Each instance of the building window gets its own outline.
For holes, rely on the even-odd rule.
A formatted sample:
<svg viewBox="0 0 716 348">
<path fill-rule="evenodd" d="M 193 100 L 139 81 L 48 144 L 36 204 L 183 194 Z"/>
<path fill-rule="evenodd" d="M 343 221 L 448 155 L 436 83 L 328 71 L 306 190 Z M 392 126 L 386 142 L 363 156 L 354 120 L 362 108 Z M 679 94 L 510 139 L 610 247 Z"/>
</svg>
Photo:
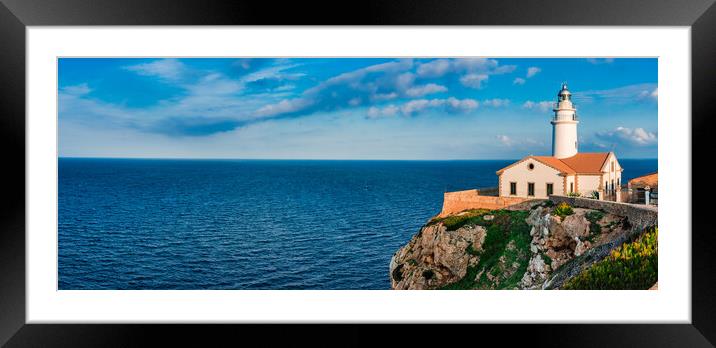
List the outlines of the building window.
<svg viewBox="0 0 716 348">
<path fill-rule="evenodd" d="M 574 192 L 574 183 L 570 183 L 570 185 L 569 192 L 572 193 Z"/>
<path fill-rule="evenodd" d="M 553 194 L 553 183 L 547 183 L 546 186 L 546 191 L 548 196 Z"/>
<path fill-rule="evenodd" d="M 528 183 L 528 196 L 534 196 L 534 183 Z"/>
<path fill-rule="evenodd" d="M 611 171 L 614 172 L 614 161 L 611 161 Z"/>
<path fill-rule="evenodd" d="M 528 165 L 528 169 L 531 170 L 535 169 L 534 168 L 534 164 L 533 163 L 529 163 Z"/>
<path fill-rule="evenodd" d="M 515 182 L 510 182 L 510 195 L 516 195 L 517 185 L 517 183 Z"/>
</svg>

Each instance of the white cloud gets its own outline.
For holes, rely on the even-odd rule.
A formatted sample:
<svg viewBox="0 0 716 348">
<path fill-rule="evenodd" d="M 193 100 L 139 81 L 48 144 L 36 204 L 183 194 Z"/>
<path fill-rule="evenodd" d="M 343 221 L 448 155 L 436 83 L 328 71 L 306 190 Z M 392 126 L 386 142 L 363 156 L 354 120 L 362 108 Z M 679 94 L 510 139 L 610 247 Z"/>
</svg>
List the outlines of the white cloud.
<svg viewBox="0 0 716 348">
<path fill-rule="evenodd" d="M 197 82 L 184 85 L 185 88 L 194 95 L 227 95 L 236 93 L 243 89 L 243 84 L 242 84 L 235 80 L 230 79 L 219 73 L 208 73 L 208 74 L 200 78 Z"/>
<path fill-rule="evenodd" d="M 392 104 L 383 108 L 375 107 L 369 108 L 367 114 L 369 118 L 386 117 L 394 116 L 400 114 L 407 117 L 415 115 L 430 109 L 441 109 L 448 113 L 463 113 L 471 111 L 475 109 L 479 106 L 479 102 L 473 99 L 459 99 L 451 97 L 444 99 L 418 99 L 408 101 L 398 106 Z"/>
<path fill-rule="evenodd" d="M 67 86 L 61 89 L 62 92 L 69 95 L 78 96 L 89 94 L 91 91 L 87 83 L 83 83 L 77 85 Z"/>
<path fill-rule="evenodd" d="M 381 109 L 380 109 L 376 107 L 371 107 L 368 109 L 367 116 L 370 118 L 376 118 L 380 116 L 381 116 Z"/>
<path fill-rule="evenodd" d="M 162 59 L 146 63 L 138 64 L 125 67 L 126 70 L 132 71 L 144 76 L 154 76 L 171 81 L 175 81 L 180 79 L 186 71 L 185 65 L 176 59 Z"/>
<path fill-rule="evenodd" d="M 446 87 L 432 83 L 430 84 L 412 87 L 406 90 L 405 94 L 410 97 L 421 97 L 430 94 L 444 92 L 448 90 Z"/>
<path fill-rule="evenodd" d="M 655 88 L 651 91 L 647 89 L 641 91 L 638 96 L 639 99 L 649 99 L 658 100 L 658 88 Z"/>
<path fill-rule="evenodd" d="M 541 69 L 537 67 L 529 67 L 527 70 L 526 78 L 530 78 L 534 76 L 538 73 L 541 72 Z"/>
<path fill-rule="evenodd" d="M 462 76 L 460 79 L 461 84 L 467 87 L 478 89 L 482 87 L 482 82 L 487 80 L 488 79 L 488 75 L 484 74 L 469 74 Z"/>
<path fill-rule="evenodd" d="M 526 82 L 527 81 L 523 78 L 518 77 L 513 80 L 513 84 L 518 85 L 524 85 Z"/>
<path fill-rule="evenodd" d="M 516 65 L 499 65 L 498 61 L 494 59 L 480 58 L 463 58 L 459 59 L 453 60 L 454 70 L 458 72 L 473 73 L 486 73 L 492 75 L 510 73 L 516 69 Z"/>
<path fill-rule="evenodd" d="M 159 59 L 123 67 L 128 71 L 144 76 L 152 76 L 183 90 L 169 98 L 158 100 L 150 106 L 134 107 L 95 100 L 86 95 L 92 91 L 86 84 L 64 87 L 61 91 L 63 117 L 85 124 L 93 123 L 92 118 L 104 119 L 106 124 L 166 135 L 205 135 L 263 120 L 274 118 L 300 116 L 349 108 L 368 107 L 373 103 L 394 102 L 387 106 L 367 109 L 368 117 L 404 115 L 410 116 L 432 109 L 448 114 L 468 112 L 480 106 L 477 100 L 451 98 L 399 100 L 403 98 L 424 98 L 428 95 L 447 92 L 447 87 L 436 83 L 416 82 L 425 74 L 433 76 L 449 72 L 461 78 L 462 83 L 473 88 L 481 88 L 491 74 L 508 73 L 516 68 L 512 65 L 501 66 L 495 59 L 443 59 L 416 66 L 412 59 L 402 59 L 370 66 L 331 77 L 300 93 L 289 93 L 296 85 L 287 83 L 305 75 L 285 70 L 298 66 L 289 62 L 277 62 L 267 67 L 250 60 L 237 60 L 234 65 L 237 70 L 248 70 L 241 76 L 233 77 L 221 72 L 201 70 L 176 59 Z M 506 105 L 507 100 L 485 100 L 485 105 L 496 107 Z"/>
<path fill-rule="evenodd" d="M 655 101 L 658 94 L 657 89 L 657 85 L 653 83 L 643 83 L 624 86 L 611 89 L 599 90 L 577 91 L 573 93 L 573 100 L 580 102 L 592 102 L 596 100 L 602 100 L 609 103 L 616 104 L 623 104 L 632 103 L 640 101 Z"/>
<path fill-rule="evenodd" d="M 393 105 L 390 105 L 388 106 L 382 110 L 383 115 L 389 116 L 393 116 L 397 114 L 400 110 L 399 108 Z"/>
<path fill-rule="evenodd" d="M 412 86 L 415 80 L 415 76 L 413 73 L 407 72 L 405 73 L 400 74 L 395 78 L 394 85 L 395 89 L 402 92 L 408 89 Z"/>
<path fill-rule="evenodd" d="M 483 100 L 481 104 L 485 106 L 498 107 L 508 106 L 510 104 L 510 100 L 509 99 L 505 99 L 493 98 L 495 99 L 491 99 Z"/>
<path fill-rule="evenodd" d="M 370 118 L 387 117 L 391 117 L 397 115 L 400 110 L 400 108 L 394 105 L 389 105 L 381 109 L 381 108 L 376 107 L 370 107 L 368 110 L 368 117 Z"/>
<path fill-rule="evenodd" d="M 611 131 L 595 133 L 597 138 L 609 144 L 622 144 L 638 146 L 645 146 L 656 145 L 658 142 L 658 138 L 657 134 L 648 131 L 640 127 L 634 129 L 620 126 Z"/>
<path fill-rule="evenodd" d="M 554 103 L 551 101 L 543 101 L 535 102 L 527 100 L 522 106 L 523 108 L 528 109 L 536 109 L 541 111 L 542 112 L 546 112 L 552 110 L 553 108 Z"/>
<path fill-rule="evenodd" d="M 446 59 L 438 59 L 425 63 L 421 64 L 417 69 L 417 73 L 420 77 L 433 78 L 444 76 L 451 68 L 451 61 Z"/>
<path fill-rule="evenodd" d="M 366 85 L 364 80 L 369 74 L 382 73 L 386 75 L 384 79 L 385 83 L 389 84 L 394 86 L 398 84 L 405 84 L 406 80 L 413 79 L 412 74 L 402 74 L 413 67 L 413 63 L 412 59 L 402 59 L 395 61 L 372 65 L 367 67 L 344 73 L 337 75 L 326 80 L 314 87 L 306 90 L 306 94 L 314 94 L 333 87 L 340 86 L 350 86 L 354 89 L 371 89 L 377 86 Z M 400 79 L 402 81 L 395 82 Z"/>
<path fill-rule="evenodd" d="M 280 64 L 276 65 L 272 65 L 265 68 L 259 69 L 251 72 L 241 77 L 240 82 L 245 83 L 267 79 L 278 79 L 295 80 L 305 76 L 307 74 L 301 73 L 286 73 L 285 70 L 291 69 L 300 66 L 300 64 Z M 241 64 L 243 69 L 244 64 Z"/>
<path fill-rule="evenodd" d="M 499 134 L 494 137 L 501 145 L 505 147 L 509 147 L 514 150 L 518 149 L 527 153 L 537 153 L 543 150 L 546 150 L 546 144 L 542 141 L 537 141 L 531 138 L 526 137 L 522 134 L 515 136 L 511 136 L 504 134 Z"/>
<path fill-rule="evenodd" d="M 511 138 L 509 136 L 505 135 L 498 135 L 497 134 L 496 139 L 504 145 L 509 146 L 513 144 L 513 142 Z"/>
<path fill-rule="evenodd" d="M 350 106 L 356 106 L 360 105 L 362 101 L 360 97 L 356 97 L 349 100 L 349 102 L 348 102 Z"/>
<path fill-rule="evenodd" d="M 304 108 L 313 104 L 314 103 L 310 100 L 302 98 L 295 98 L 293 99 L 284 99 L 277 103 L 273 104 L 269 104 L 262 107 L 257 110 L 255 114 L 260 117 L 268 117 L 273 116 L 300 111 Z"/>
<path fill-rule="evenodd" d="M 390 100 L 394 99 L 398 97 L 398 94 L 394 92 L 390 92 L 392 93 L 378 93 L 371 95 L 371 100 L 376 101 L 383 101 Z"/>
<path fill-rule="evenodd" d="M 477 101 L 473 99 L 464 99 L 460 100 L 453 97 L 448 98 L 444 101 L 448 107 L 448 111 L 459 112 L 467 112 L 475 109 L 480 105 Z"/>
<path fill-rule="evenodd" d="M 420 99 L 418 100 L 412 100 L 408 102 L 403 104 L 400 109 L 403 115 L 408 116 L 412 115 L 412 114 L 420 112 L 428 108 L 428 107 L 432 107 L 437 106 L 437 99 L 433 100 Z"/>
<path fill-rule="evenodd" d="M 494 59 L 482 58 L 461 58 L 457 59 L 438 59 L 425 63 L 420 64 L 417 69 L 417 76 L 421 78 L 438 78 L 444 76 L 449 73 L 459 74 L 461 83 L 465 86 L 478 89 L 481 88 L 491 75 L 496 75 L 510 73 L 516 69 L 516 65 L 500 65 L 498 61 Z"/>
</svg>

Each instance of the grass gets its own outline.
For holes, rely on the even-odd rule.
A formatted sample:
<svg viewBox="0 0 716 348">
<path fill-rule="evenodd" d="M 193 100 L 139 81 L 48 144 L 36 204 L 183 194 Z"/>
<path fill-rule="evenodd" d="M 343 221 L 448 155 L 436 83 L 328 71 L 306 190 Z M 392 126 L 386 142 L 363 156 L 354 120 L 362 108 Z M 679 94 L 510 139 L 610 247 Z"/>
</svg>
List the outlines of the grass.
<svg viewBox="0 0 716 348">
<path fill-rule="evenodd" d="M 619 289 L 630 290 L 642 290 L 650 288 L 658 279 L 658 229 L 654 227 L 649 229 L 635 241 L 622 244 L 619 248 L 612 251 L 609 256 L 598 262 L 565 283 L 562 289 L 577 290 L 615 290 Z"/>
<path fill-rule="evenodd" d="M 486 227 L 487 232 L 480 252 L 475 251 L 472 246 L 468 246 L 468 252 L 481 257 L 476 265 L 468 267 L 466 276 L 454 283 L 445 286 L 441 288 L 448 290 L 471 289 L 489 289 L 493 288 L 504 289 L 514 288 L 521 279 L 526 270 L 529 259 L 529 244 L 531 240 L 529 233 L 529 227 L 525 221 L 528 211 L 517 211 L 497 210 L 490 213 L 495 216 L 492 221 L 478 220 L 474 217 L 468 218 L 469 222 L 479 224 Z M 516 271 L 509 275 L 504 275 L 515 261 L 519 265 Z M 487 278 L 488 272 L 499 279 L 500 283 L 495 287 L 495 283 Z M 505 263 L 500 263 L 500 258 L 504 256 Z M 482 273 L 479 279 L 475 280 L 479 273 Z M 507 245 L 515 246 L 510 249 Z"/>
<path fill-rule="evenodd" d="M 488 214 L 491 210 L 483 209 L 476 209 L 472 210 L 468 210 L 460 214 L 462 215 L 453 215 L 442 218 L 437 218 L 430 221 L 429 225 L 441 222 L 446 228 L 449 231 L 453 231 L 467 225 L 482 225 L 484 226 L 486 222 L 483 218 L 484 215 Z"/>
</svg>

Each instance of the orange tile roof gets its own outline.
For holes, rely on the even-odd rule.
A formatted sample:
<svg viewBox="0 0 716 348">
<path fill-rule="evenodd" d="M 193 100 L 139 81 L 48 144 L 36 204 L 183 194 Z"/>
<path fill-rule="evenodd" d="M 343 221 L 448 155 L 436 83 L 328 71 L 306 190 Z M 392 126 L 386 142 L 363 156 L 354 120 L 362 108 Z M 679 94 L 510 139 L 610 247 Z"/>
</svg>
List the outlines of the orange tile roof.
<svg viewBox="0 0 716 348">
<path fill-rule="evenodd" d="M 611 153 L 579 153 L 574 156 L 562 159 L 558 159 L 552 156 L 528 156 L 508 166 L 497 171 L 498 175 L 507 169 L 530 158 L 534 159 L 542 163 L 559 171 L 563 174 L 592 174 L 601 173 L 605 163 Z"/>
<path fill-rule="evenodd" d="M 549 166 L 560 171 L 561 173 L 570 174 L 575 174 L 575 171 L 569 166 L 561 160 L 551 156 L 532 156 L 532 158 Z"/>
<path fill-rule="evenodd" d="M 578 173 L 601 173 L 605 163 L 610 154 L 611 153 L 579 153 L 574 156 L 562 159 L 560 160 Z"/>
</svg>

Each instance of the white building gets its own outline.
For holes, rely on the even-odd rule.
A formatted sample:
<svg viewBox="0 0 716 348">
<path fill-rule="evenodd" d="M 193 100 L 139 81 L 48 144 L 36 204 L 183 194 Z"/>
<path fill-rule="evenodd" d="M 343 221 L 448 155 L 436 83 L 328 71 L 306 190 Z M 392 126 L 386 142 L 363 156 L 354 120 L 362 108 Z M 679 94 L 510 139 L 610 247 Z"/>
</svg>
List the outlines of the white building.
<svg viewBox="0 0 716 348">
<path fill-rule="evenodd" d="M 579 123 L 576 113 L 576 109 L 566 84 L 563 84 L 558 96 L 558 100 L 554 109 L 554 116 L 551 121 L 553 130 L 552 145 L 552 156 L 528 156 L 496 172 L 498 176 L 498 188 L 499 196 L 507 197 L 544 198 L 552 194 L 566 195 L 572 193 L 588 197 L 597 197 L 603 200 L 620 200 L 621 174 L 623 170 L 613 152 L 597 153 L 578 153 L 578 144 L 577 127 Z"/>
</svg>

